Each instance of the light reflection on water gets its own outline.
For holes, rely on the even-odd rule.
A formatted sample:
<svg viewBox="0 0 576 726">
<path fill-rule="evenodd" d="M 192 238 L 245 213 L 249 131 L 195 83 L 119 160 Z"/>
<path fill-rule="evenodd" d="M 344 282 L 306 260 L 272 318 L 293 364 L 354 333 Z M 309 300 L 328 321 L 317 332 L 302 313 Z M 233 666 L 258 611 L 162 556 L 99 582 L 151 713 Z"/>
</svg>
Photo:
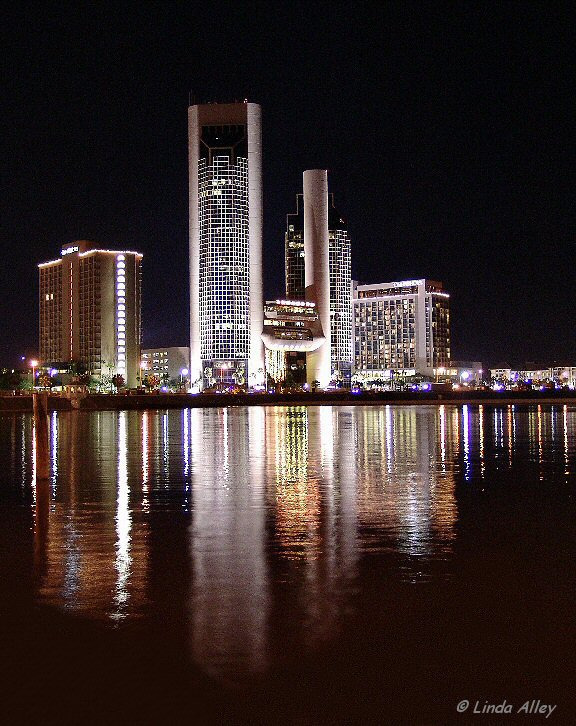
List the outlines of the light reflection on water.
<svg viewBox="0 0 576 726">
<path fill-rule="evenodd" d="M 334 635 L 362 586 L 362 565 L 369 557 L 394 556 L 383 564 L 382 576 L 413 584 L 450 576 L 451 559 L 459 525 L 458 487 L 484 486 L 491 473 L 533 464 L 539 481 L 573 476 L 576 411 L 566 406 L 498 407 L 446 406 L 271 407 L 53 414 L 50 419 L 51 473 L 49 495 L 43 497 L 35 482 L 35 455 L 30 416 L 0 418 L 0 446 L 9 483 L 31 491 L 34 535 L 34 579 L 39 602 L 116 624 L 155 617 L 182 617 L 194 660 L 220 677 L 263 671 L 286 647 L 308 649 Z M 163 569 L 158 563 L 182 560 L 182 547 L 187 567 Z M 181 616 L 175 614 L 175 597 L 183 597 Z"/>
</svg>

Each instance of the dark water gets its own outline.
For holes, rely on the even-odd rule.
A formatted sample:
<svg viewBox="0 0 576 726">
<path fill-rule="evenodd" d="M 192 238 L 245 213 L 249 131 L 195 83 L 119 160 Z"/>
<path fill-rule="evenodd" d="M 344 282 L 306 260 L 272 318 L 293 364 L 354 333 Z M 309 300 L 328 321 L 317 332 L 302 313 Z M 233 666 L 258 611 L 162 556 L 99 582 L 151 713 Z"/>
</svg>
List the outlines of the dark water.
<svg viewBox="0 0 576 726">
<path fill-rule="evenodd" d="M 3 701 L 9 723 L 40 718 L 46 723 L 386 723 L 395 724 L 500 723 L 544 720 L 544 715 L 472 715 L 474 701 L 513 704 L 516 710 L 530 698 L 558 706 L 546 723 L 576 724 L 572 691 L 574 656 L 576 408 L 569 406 L 500 407 L 444 406 L 330 407 L 326 406 L 52 414 L 51 424 L 52 475 L 48 486 L 35 483 L 32 417 L 5 414 L 0 417 L 0 527 L 4 646 Z M 455 713 L 462 698 L 472 702 L 467 714 Z"/>
</svg>

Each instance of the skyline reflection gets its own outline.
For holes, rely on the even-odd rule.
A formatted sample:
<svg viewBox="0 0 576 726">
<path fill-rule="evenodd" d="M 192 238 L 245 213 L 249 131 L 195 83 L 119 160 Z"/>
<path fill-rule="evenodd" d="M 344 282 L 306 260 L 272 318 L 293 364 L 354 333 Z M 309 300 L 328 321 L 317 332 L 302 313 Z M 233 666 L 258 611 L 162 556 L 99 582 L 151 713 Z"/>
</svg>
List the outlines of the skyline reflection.
<svg viewBox="0 0 576 726">
<path fill-rule="evenodd" d="M 1 451 L 10 452 L 6 470 L 17 490 L 28 487 L 31 493 L 35 584 L 37 601 L 117 625 L 154 614 L 161 620 L 166 609 L 180 614 L 193 659 L 211 674 L 230 679 L 263 671 L 293 648 L 307 649 L 339 632 L 362 568 L 369 566 L 371 555 L 400 558 L 397 576 L 409 584 L 429 579 L 432 563 L 449 563 L 457 538 L 462 496 L 472 487 L 485 485 L 489 476 L 531 466 L 541 483 L 555 470 L 566 478 L 574 474 L 576 410 L 568 406 L 507 407 L 443 406 L 384 406 L 240 407 L 162 411 L 51 414 L 50 421 L 51 478 L 48 498 L 41 507 L 34 481 L 34 445 L 30 416 L 12 417 L 0 434 Z"/>
</svg>

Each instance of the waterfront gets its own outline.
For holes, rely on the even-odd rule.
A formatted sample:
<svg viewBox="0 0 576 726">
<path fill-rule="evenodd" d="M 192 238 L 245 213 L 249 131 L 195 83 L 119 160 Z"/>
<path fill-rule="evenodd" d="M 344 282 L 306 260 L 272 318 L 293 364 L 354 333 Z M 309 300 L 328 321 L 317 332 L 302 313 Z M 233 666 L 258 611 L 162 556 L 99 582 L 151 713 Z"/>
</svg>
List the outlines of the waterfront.
<svg viewBox="0 0 576 726">
<path fill-rule="evenodd" d="M 128 720 L 191 722 L 194 712 L 209 720 L 308 723 L 360 722 L 441 724 L 465 721 L 454 710 L 461 699 L 541 699 L 557 704 L 557 720 L 568 723 L 575 704 L 569 699 L 574 640 L 573 620 L 575 519 L 576 406 L 341 406 L 247 407 L 145 411 L 60 412 L 51 414 L 52 474 L 47 497 L 35 487 L 32 419 L 27 413 L 0 416 L 2 579 L 14 662 L 6 659 L 15 712 L 34 716 L 45 712 L 72 722 L 80 707 L 113 721 L 127 710 Z"/>
</svg>

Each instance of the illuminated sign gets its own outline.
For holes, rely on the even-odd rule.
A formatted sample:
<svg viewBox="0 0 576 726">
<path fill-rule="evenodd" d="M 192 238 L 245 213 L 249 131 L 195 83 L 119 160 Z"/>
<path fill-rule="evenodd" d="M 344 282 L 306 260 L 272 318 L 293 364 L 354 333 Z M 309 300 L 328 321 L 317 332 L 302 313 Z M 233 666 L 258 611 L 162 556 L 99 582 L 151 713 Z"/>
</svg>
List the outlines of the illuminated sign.
<svg viewBox="0 0 576 726">
<path fill-rule="evenodd" d="M 425 279 L 420 279 L 418 280 L 408 280 L 397 282 L 389 283 L 385 286 L 392 288 L 409 287 L 421 285 L 425 283 Z"/>
<path fill-rule="evenodd" d="M 71 246 L 61 250 L 61 256 L 64 256 L 75 252 L 79 252 L 79 247 L 77 246 Z"/>
</svg>

